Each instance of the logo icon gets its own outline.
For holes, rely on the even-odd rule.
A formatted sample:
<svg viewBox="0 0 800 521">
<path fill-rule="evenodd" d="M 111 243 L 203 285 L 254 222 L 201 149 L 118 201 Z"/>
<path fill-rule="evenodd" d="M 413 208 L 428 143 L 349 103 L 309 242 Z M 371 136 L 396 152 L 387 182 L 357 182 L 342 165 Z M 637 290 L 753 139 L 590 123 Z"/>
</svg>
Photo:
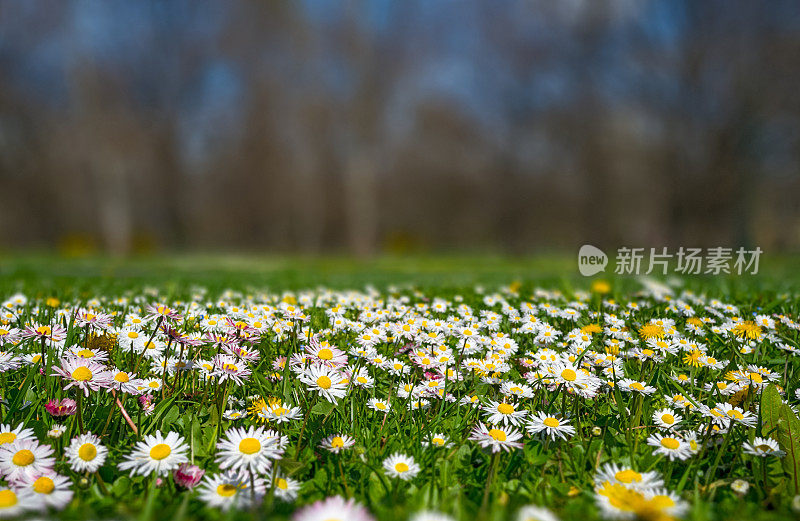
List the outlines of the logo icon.
<svg viewBox="0 0 800 521">
<path fill-rule="evenodd" d="M 603 271 L 604 271 L 608 263 L 608 256 L 601 250 L 594 246 L 586 244 L 581 247 L 578 254 L 578 264 L 579 272 L 584 276 L 591 276 Z"/>
</svg>

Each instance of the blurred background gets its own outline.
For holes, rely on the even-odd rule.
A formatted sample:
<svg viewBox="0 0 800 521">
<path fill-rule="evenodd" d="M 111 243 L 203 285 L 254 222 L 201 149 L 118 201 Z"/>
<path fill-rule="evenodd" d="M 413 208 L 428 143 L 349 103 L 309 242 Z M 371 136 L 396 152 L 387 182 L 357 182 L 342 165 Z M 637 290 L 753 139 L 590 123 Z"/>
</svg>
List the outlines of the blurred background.
<svg viewBox="0 0 800 521">
<path fill-rule="evenodd" d="M 0 5 L 0 250 L 45 248 L 76 255 L 86 253 L 137 254 L 168 251 L 227 251 L 370 255 L 448 251 L 514 254 L 575 250 L 585 242 L 602 246 L 759 246 L 768 252 L 798 250 L 800 235 L 800 2 L 788 1 L 612 0 L 193 1 L 173 0 L 1 0 Z"/>
</svg>

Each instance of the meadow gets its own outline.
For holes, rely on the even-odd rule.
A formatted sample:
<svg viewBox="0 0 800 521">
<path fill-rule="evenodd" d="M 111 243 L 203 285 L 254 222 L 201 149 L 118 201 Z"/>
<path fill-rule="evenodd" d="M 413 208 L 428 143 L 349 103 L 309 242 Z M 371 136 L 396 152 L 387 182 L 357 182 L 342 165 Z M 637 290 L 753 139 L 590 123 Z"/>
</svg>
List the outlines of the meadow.
<svg viewBox="0 0 800 521">
<path fill-rule="evenodd" d="M 800 515 L 800 335 L 800 304 L 794 258 L 772 259 L 757 276 L 646 280 L 608 276 L 581 278 L 568 260 L 554 255 L 521 260 L 482 256 L 379 258 L 375 260 L 194 256 L 141 259 L 56 259 L 45 254 L 3 258 L 0 264 L 0 518 L 107 519 L 282 519 L 298 521 L 412 520 L 416 521 L 622 519 L 669 520 L 788 519 Z"/>
</svg>

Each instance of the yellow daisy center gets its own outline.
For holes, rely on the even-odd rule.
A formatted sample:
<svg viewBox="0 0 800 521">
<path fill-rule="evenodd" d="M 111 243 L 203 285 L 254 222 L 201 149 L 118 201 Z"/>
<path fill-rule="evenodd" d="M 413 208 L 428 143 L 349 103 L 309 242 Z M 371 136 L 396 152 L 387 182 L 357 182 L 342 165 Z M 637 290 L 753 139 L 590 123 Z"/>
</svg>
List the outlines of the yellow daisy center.
<svg viewBox="0 0 800 521">
<path fill-rule="evenodd" d="M 51 478 L 44 476 L 42 476 L 35 481 L 33 485 L 33 490 L 38 493 L 43 494 L 49 494 L 53 492 L 55 488 L 55 484 Z"/>
<path fill-rule="evenodd" d="M 405 463 L 404 462 L 400 462 L 400 463 L 395 464 L 395 470 L 398 472 L 405 472 L 409 470 L 409 466 Z"/>
<path fill-rule="evenodd" d="M 316 381 L 317 384 L 320 388 L 325 389 L 330 389 L 332 385 L 332 383 L 329 377 L 324 375 L 319 377 Z"/>
<path fill-rule="evenodd" d="M 322 348 L 324 349 L 320 349 L 318 353 L 318 357 L 323 360 L 331 360 L 333 357 L 333 351 L 327 348 Z"/>
<path fill-rule="evenodd" d="M 568 369 L 564 369 L 561 373 L 561 377 L 565 380 L 570 381 L 575 381 L 577 378 L 577 374 L 574 370 L 567 368 Z"/>
<path fill-rule="evenodd" d="M 673 450 L 677 449 L 680 445 L 680 443 L 677 439 L 669 437 L 665 437 L 659 442 L 662 446 L 668 449 Z"/>
<path fill-rule="evenodd" d="M 154 446 L 150 451 L 150 456 L 152 459 L 160 461 L 168 457 L 171 453 L 171 449 L 169 445 L 161 443 Z"/>
<path fill-rule="evenodd" d="M 22 449 L 15 453 L 12 459 L 13 464 L 20 467 L 25 466 L 32 464 L 36 460 L 35 455 L 31 451 L 26 449 Z"/>
<path fill-rule="evenodd" d="M 241 440 L 239 444 L 239 451 L 243 453 L 248 455 L 253 454 L 261 450 L 261 445 L 260 441 L 254 438 L 249 437 Z"/>
<path fill-rule="evenodd" d="M 97 455 L 97 449 L 92 443 L 86 443 L 81 445 L 78 451 L 78 457 L 84 461 L 90 461 L 94 460 Z"/>
<path fill-rule="evenodd" d="M 216 491 L 219 496 L 228 497 L 235 495 L 237 491 L 237 487 L 233 485 L 229 484 L 222 484 L 217 487 Z"/>
<path fill-rule="evenodd" d="M 285 479 L 281 478 L 280 477 L 277 481 L 276 486 L 281 489 L 284 490 L 288 489 L 288 483 Z"/>
<path fill-rule="evenodd" d="M 631 469 L 626 469 L 616 473 L 615 478 L 619 481 L 626 484 L 630 484 L 634 481 L 641 482 L 642 478 L 641 474 Z"/>
<path fill-rule="evenodd" d="M 505 432 L 499 429 L 491 429 L 487 432 L 492 438 L 498 441 L 506 441 L 506 437 L 507 437 Z"/>
<path fill-rule="evenodd" d="M 506 403 L 502 403 L 498 405 L 497 410 L 501 413 L 507 415 L 514 413 L 515 411 L 514 407 L 511 405 Z"/>
<path fill-rule="evenodd" d="M 331 446 L 335 448 L 343 448 L 344 446 L 344 441 L 342 437 L 336 436 L 331 441 Z"/>
<path fill-rule="evenodd" d="M 122 383 L 130 382 L 129 381 L 129 376 L 124 372 L 118 372 L 114 377 L 115 381 Z"/>
<path fill-rule="evenodd" d="M 673 415 L 667 413 L 667 414 L 662 415 L 661 419 L 664 423 L 671 424 L 675 422 L 675 419 Z"/>
<path fill-rule="evenodd" d="M 71 376 L 74 380 L 79 381 L 86 381 L 91 380 L 93 375 L 91 370 L 86 367 L 82 366 L 77 368 L 72 372 Z"/>
<path fill-rule="evenodd" d="M 18 500 L 17 496 L 14 491 L 10 490 L 0 490 L 0 509 L 9 508 L 18 504 Z"/>
<path fill-rule="evenodd" d="M 0 445 L 8 443 L 10 443 L 16 440 L 16 434 L 12 432 L 3 432 L 5 433 L 0 433 Z"/>
<path fill-rule="evenodd" d="M 552 417 L 548 417 L 543 420 L 543 424 L 548 427 L 553 428 L 555 428 L 559 427 L 560 423 L 557 419 Z"/>
</svg>

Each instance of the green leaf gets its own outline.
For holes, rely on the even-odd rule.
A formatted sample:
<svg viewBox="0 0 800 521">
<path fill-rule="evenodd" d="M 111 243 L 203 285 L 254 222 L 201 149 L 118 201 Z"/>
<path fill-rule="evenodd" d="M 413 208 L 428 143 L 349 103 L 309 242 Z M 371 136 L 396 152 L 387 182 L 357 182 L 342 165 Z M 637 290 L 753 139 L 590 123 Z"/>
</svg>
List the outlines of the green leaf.
<svg viewBox="0 0 800 521">
<path fill-rule="evenodd" d="M 326 415 L 333 411 L 334 407 L 335 407 L 333 403 L 326 401 L 319 401 L 311 410 L 311 414 L 318 415 Z"/>
<path fill-rule="evenodd" d="M 129 491 L 131 484 L 131 479 L 126 476 L 121 476 L 114 482 L 111 488 L 111 491 L 114 496 L 121 497 L 125 495 Z"/>
<path fill-rule="evenodd" d="M 775 385 L 770 385 L 762 392 L 760 409 L 761 421 L 761 436 L 771 436 L 777 440 L 776 434 L 781 412 L 781 408 L 783 404 L 779 393 Z"/>
<path fill-rule="evenodd" d="M 304 465 L 303 463 L 292 459 L 283 458 L 278 461 L 278 464 L 285 473 L 290 476 L 294 474 L 300 470 Z"/>
<path fill-rule="evenodd" d="M 789 477 L 787 484 L 787 488 L 792 495 L 800 494 L 800 421 L 788 405 L 783 404 L 781 408 L 781 421 L 778 426 L 778 442 L 782 449 L 786 452 L 786 456 L 782 460 L 783 468 Z"/>
</svg>

